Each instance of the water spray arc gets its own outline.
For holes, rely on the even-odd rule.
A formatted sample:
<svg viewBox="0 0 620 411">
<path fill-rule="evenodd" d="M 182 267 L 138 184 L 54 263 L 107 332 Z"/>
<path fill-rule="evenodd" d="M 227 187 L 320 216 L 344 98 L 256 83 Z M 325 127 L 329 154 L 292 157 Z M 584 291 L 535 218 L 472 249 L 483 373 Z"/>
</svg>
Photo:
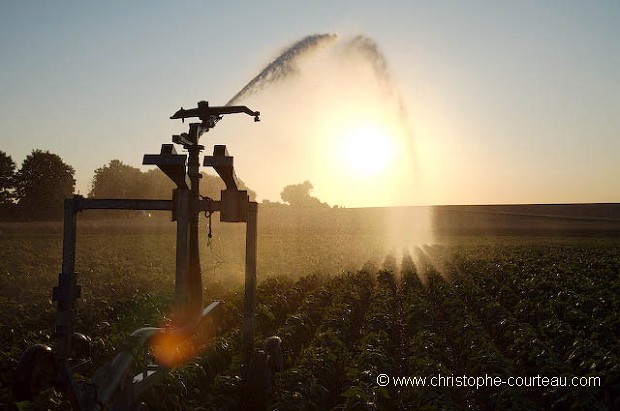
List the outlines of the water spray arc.
<svg viewBox="0 0 620 411">
<path fill-rule="evenodd" d="M 312 180 L 319 195 L 324 195 L 327 201 L 346 206 L 362 206 L 363 196 L 360 191 L 360 171 L 364 171 L 366 178 L 382 172 L 386 178 L 388 172 L 400 181 L 419 175 L 412 128 L 404 99 L 386 56 L 374 39 L 364 34 L 352 35 L 321 33 L 306 36 L 293 43 L 263 67 L 227 104 L 252 101 L 260 103 L 265 113 L 277 110 L 280 121 L 272 126 L 268 115 L 264 131 L 272 127 L 253 151 L 259 153 L 268 146 L 286 151 L 277 169 L 290 168 L 292 172 L 288 179 Z M 273 201 L 279 198 L 279 188 L 292 182 L 274 173 L 273 178 L 255 180 L 251 184 Z M 319 166 L 315 164 L 329 155 L 332 165 L 357 153 L 358 158 L 368 157 L 373 150 L 375 156 L 381 155 L 382 167 L 354 164 L 370 164 L 371 159 L 345 162 L 342 173 L 334 167 Z M 383 188 L 377 191 L 377 198 L 385 198 L 384 206 L 393 201 L 406 203 L 397 196 L 411 196 L 404 192 Z M 333 175 L 348 177 L 348 181 L 334 182 Z M 333 187 L 337 186 L 350 188 L 351 192 Z M 363 151 L 355 145 L 369 147 Z M 335 148 L 329 154 L 326 147 Z M 376 143 L 379 150 L 371 148 Z M 306 120 L 306 127 L 299 127 Z M 374 205 L 382 205 L 378 199 Z"/>
<path fill-rule="evenodd" d="M 227 105 L 233 104 L 248 96 L 258 92 L 267 86 L 275 82 L 283 80 L 296 72 L 295 63 L 297 59 L 309 53 L 322 46 L 333 42 L 338 37 L 334 34 L 315 34 L 307 36 L 296 42 L 291 46 L 287 48 L 275 59 L 262 70 L 253 79 L 228 101 Z"/>
<path fill-rule="evenodd" d="M 213 155 L 204 157 L 204 166 L 213 167 L 226 185 L 219 200 L 202 197 L 199 192 L 200 166 L 199 156 L 204 147 L 199 142 L 201 135 L 213 128 L 226 114 L 245 113 L 259 121 L 260 113 L 245 106 L 212 107 L 202 100 L 196 108 L 186 110 L 181 108 L 170 119 L 198 118 L 199 122 L 189 124 L 189 132 L 172 136 L 172 141 L 187 150 L 188 154 L 178 154 L 173 144 L 162 144 L 160 154 L 144 155 L 143 164 L 158 166 L 176 185 L 171 200 L 109 199 L 91 199 L 77 195 L 65 201 L 62 268 L 57 286 L 53 288 L 53 299 L 57 304 L 54 348 L 41 344 L 33 345 L 25 351 L 17 368 L 13 394 L 18 401 L 29 399 L 48 385 L 56 386 L 65 392 L 75 411 L 126 410 L 145 410 L 140 400 L 143 394 L 162 382 L 171 364 L 149 358 L 146 349 L 160 341 L 182 342 L 193 335 L 202 320 L 213 313 L 222 301 L 215 301 L 205 307 L 203 301 L 203 288 L 200 263 L 198 230 L 199 214 L 219 212 L 221 222 L 246 222 L 246 260 L 243 332 L 242 337 L 242 375 L 248 394 L 243 400 L 247 406 L 256 407 L 256 393 L 271 385 L 263 377 L 271 374 L 270 364 L 281 364 L 278 337 L 271 337 L 266 345 L 268 352 L 254 349 L 257 233 L 257 203 L 249 201 L 248 191 L 239 190 L 231 156 L 224 145 L 215 145 Z M 76 304 L 81 292 L 75 267 L 77 214 L 89 209 L 144 210 L 166 210 L 171 212 L 177 228 L 176 245 L 175 308 L 173 322 L 164 328 L 147 327 L 133 331 L 124 348 L 109 362 L 100 367 L 88 381 L 77 382 L 73 373 L 90 362 L 90 338 L 74 331 Z"/>
<path fill-rule="evenodd" d="M 374 40 L 366 36 L 358 35 L 348 41 L 346 47 L 351 52 L 356 52 L 368 61 L 371 65 L 373 71 L 378 79 L 381 81 L 383 90 L 392 98 L 396 100 L 399 112 L 398 114 L 401 120 L 407 129 L 407 134 L 411 137 L 411 133 L 406 109 L 402 97 L 395 86 L 391 76 L 388 63 L 385 57 Z"/>
<path fill-rule="evenodd" d="M 341 38 L 336 34 L 325 33 L 306 36 L 291 45 L 265 67 L 225 104 L 229 106 L 261 91 L 272 84 L 288 79 L 299 72 L 296 66 L 302 57 L 307 56 L 321 48 L 336 44 L 340 38 L 343 54 L 357 55 L 370 64 L 376 77 L 382 84 L 382 88 L 389 94 L 396 95 L 403 110 L 401 98 L 393 83 L 387 61 L 385 57 L 374 40 L 364 35 L 357 35 L 350 38 Z"/>
</svg>

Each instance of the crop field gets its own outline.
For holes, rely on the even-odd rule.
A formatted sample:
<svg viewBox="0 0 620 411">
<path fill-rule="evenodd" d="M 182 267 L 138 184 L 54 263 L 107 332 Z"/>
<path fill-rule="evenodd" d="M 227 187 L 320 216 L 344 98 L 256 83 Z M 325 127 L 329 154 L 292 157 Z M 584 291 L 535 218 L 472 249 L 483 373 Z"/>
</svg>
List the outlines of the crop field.
<svg viewBox="0 0 620 411">
<path fill-rule="evenodd" d="M 570 409 L 615 410 L 620 406 L 620 238 L 616 236 L 443 235 L 430 244 L 409 245 L 401 248 L 386 247 L 383 236 L 363 226 L 335 232 L 319 227 L 290 230 L 263 224 L 259 237 L 257 324 L 257 346 L 274 334 L 282 339 L 284 370 L 276 374 L 268 398 L 256 398 L 275 410 L 563 410 Z M 92 337 L 92 360 L 82 379 L 114 355 L 132 330 L 147 325 L 161 325 L 170 317 L 174 291 L 174 231 L 164 222 L 127 227 L 127 223 L 94 221 L 83 224 L 78 231 L 77 269 L 82 290 L 76 330 Z M 209 410 L 240 409 L 241 388 L 240 369 L 242 306 L 243 226 L 215 226 L 212 247 L 203 240 L 201 254 L 206 301 L 220 299 L 226 302 L 177 353 L 183 362 L 158 389 L 149 391 L 144 400 L 152 410 L 188 409 Z M 12 404 L 11 387 L 13 372 L 23 350 L 33 343 L 51 343 L 55 312 L 50 293 L 60 270 L 62 239 L 58 225 L 4 228 L 0 241 L 0 378 L 0 403 Z M 59 392 L 49 388 L 23 409 L 66 410 L 70 405 Z M 473 386 L 460 376 L 521 380 L 523 384 Z M 565 378 L 569 386 L 532 386 L 526 377 Z M 427 377 L 424 387 L 402 383 L 401 377 Z M 452 386 L 431 386 L 431 377 L 452 377 Z M 578 382 L 589 380 L 600 383 L 570 385 L 574 376 Z"/>
</svg>

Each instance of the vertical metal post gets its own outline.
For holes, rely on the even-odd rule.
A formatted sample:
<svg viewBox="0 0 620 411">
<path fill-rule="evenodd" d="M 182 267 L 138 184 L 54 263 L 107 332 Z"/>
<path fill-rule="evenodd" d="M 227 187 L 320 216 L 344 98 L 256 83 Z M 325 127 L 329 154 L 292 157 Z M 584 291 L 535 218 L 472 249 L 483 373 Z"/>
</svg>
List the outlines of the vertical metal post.
<svg viewBox="0 0 620 411">
<path fill-rule="evenodd" d="M 57 302 L 55 337 L 58 343 L 58 359 L 63 360 L 69 357 L 71 353 L 72 322 L 75 315 L 75 304 L 76 300 L 80 295 L 80 288 L 77 284 L 77 274 L 75 273 L 76 215 L 78 209 L 77 204 L 80 198 L 78 195 L 70 199 L 65 199 L 64 204 L 63 250 L 62 265 L 62 269 L 58 279 L 58 286 L 54 287 L 52 293 L 52 300 Z"/>
<path fill-rule="evenodd" d="M 58 277 L 58 285 L 52 289 L 52 300 L 57 302 L 55 337 L 57 344 L 56 358 L 58 362 L 61 379 L 65 384 L 70 401 L 74 409 L 82 409 L 78 394 L 67 359 L 71 357 L 72 351 L 71 343 L 73 331 L 72 323 L 75 316 L 76 306 L 76 301 L 80 296 L 80 287 L 77 283 L 77 275 L 75 271 L 76 239 L 76 214 L 80 209 L 81 196 L 76 195 L 72 198 L 64 200 L 63 252 L 61 272 Z"/>
<path fill-rule="evenodd" d="M 176 271 L 175 298 L 177 310 L 185 310 L 188 298 L 187 291 L 187 287 L 189 272 L 189 207 L 190 201 L 189 190 L 183 189 L 176 189 L 174 195 L 176 211 L 177 234 L 176 245 Z M 184 320 L 187 314 L 184 312 L 177 312 L 176 315 L 180 315 Z"/>
<path fill-rule="evenodd" d="M 254 346 L 255 322 L 256 288 L 257 243 L 257 222 L 258 204 L 250 201 L 248 209 L 248 216 L 246 230 L 246 251 L 245 274 L 244 322 L 243 327 L 243 365 L 246 372 L 249 368 L 252 356 Z"/>
<path fill-rule="evenodd" d="M 189 137 L 192 144 L 187 146 L 188 154 L 188 175 L 190 179 L 189 218 L 189 273 L 186 290 L 189 293 L 187 309 L 191 312 L 201 312 L 203 307 L 202 292 L 203 294 L 200 261 L 198 231 L 199 219 L 199 204 L 200 200 L 199 187 L 201 175 L 199 170 L 200 164 L 199 158 L 200 152 L 204 147 L 198 144 L 199 137 L 204 131 L 204 127 L 199 123 L 190 124 L 190 130 Z"/>
</svg>

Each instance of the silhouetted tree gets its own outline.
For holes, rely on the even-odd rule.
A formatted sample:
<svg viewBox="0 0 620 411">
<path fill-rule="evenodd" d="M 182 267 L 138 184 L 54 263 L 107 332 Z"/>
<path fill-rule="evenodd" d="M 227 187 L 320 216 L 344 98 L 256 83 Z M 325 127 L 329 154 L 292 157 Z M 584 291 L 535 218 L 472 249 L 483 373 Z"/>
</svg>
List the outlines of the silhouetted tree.
<svg viewBox="0 0 620 411">
<path fill-rule="evenodd" d="M 294 207 L 314 207 L 329 206 L 325 203 L 322 203 L 319 199 L 310 195 L 313 188 L 312 184 L 307 180 L 302 183 L 285 186 L 280 194 L 283 201 L 288 203 Z"/>
<path fill-rule="evenodd" d="M 147 186 L 147 180 L 143 173 L 137 168 L 125 164 L 119 160 L 115 159 L 110 161 L 108 164 L 96 170 L 92 182 L 90 191 L 88 195 L 91 198 L 147 198 L 149 190 Z"/>
<path fill-rule="evenodd" d="M 0 205 L 5 206 L 12 205 L 15 198 L 14 187 L 15 189 L 15 164 L 10 155 L 8 155 L 4 152 L 0 150 Z"/>
<path fill-rule="evenodd" d="M 61 219 L 63 214 L 63 203 L 65 198 L 71 197 L 75 186 L 74 169 L 62 161 L 61 157 L 48 151 L 34 150 L 24 160 L 20 169 L 15 176 L 15 184 L 19 210 L 24 218 L 31 220 L 35 219 L 40 220 Z"/>
</svg>

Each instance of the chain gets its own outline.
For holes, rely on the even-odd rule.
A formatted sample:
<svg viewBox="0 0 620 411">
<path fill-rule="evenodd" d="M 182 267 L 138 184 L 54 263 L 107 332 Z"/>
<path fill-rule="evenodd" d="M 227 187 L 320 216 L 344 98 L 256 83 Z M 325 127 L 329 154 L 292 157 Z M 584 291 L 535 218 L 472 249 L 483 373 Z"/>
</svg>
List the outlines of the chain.
<svg viewBox="0 0 620 411">
<path fill-rule="evenodd" d="M 222 258 L 213 248 L 212 237 L 213 239 L 212 226 L 212 217 L 213 211 L 205 210 L 204 214 L 208 221 L 207 246 L 211 252 L 212 256 L 214 257 L 215 261 L 213 265 L 213 275 L 215 276 L 216 269 L 225 262 Z M 209 201 L 213 201 L 208 197 L 201 197 Z"/>
</svg>

